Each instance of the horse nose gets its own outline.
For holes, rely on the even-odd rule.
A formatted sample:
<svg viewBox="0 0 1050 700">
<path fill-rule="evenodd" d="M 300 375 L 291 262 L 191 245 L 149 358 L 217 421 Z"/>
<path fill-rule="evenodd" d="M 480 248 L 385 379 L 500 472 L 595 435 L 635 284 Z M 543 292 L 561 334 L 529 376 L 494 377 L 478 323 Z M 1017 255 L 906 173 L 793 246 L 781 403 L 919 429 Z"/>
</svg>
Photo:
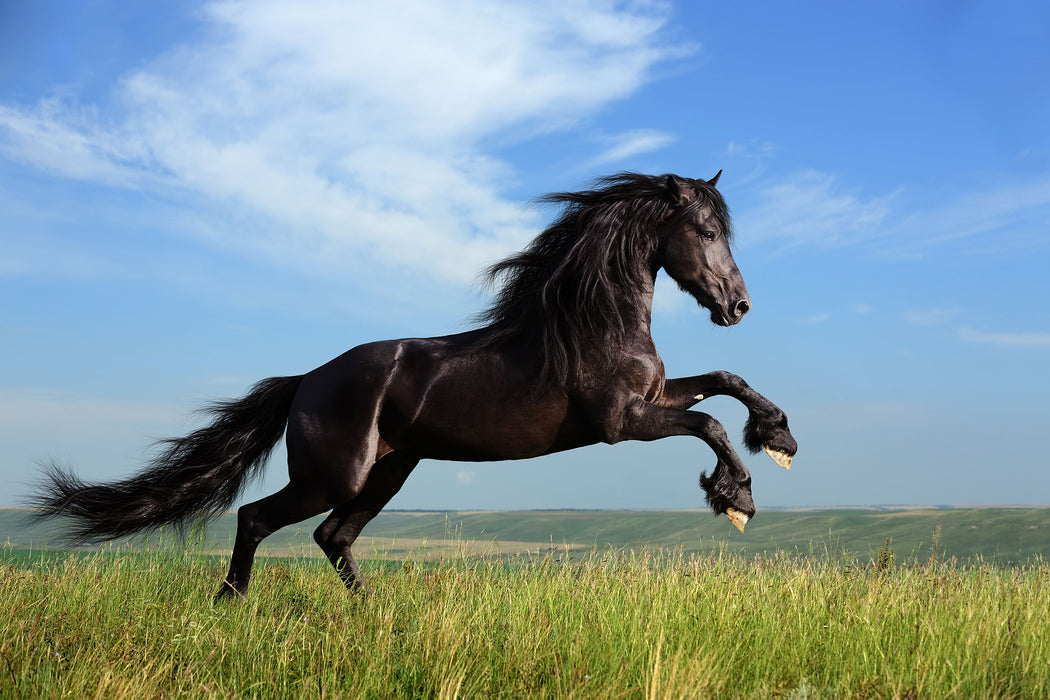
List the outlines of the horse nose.
<svg viewBox="0 0 1050 700">
<path fill-rule="evenodd" d="M 750 301 L 745 298 L 737 301 L 733 309 L 734 318 L 739 320 L 750 310 L 751 306 Z"/>
</svg>

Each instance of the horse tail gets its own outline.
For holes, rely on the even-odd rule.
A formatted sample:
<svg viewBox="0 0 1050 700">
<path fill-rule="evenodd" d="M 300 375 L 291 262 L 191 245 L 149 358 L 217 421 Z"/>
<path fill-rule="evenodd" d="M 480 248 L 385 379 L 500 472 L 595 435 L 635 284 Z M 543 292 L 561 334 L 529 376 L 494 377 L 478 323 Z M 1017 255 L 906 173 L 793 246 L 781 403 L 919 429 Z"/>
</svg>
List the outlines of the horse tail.
<svg viewBox="0 0 1050 700">
<path fill-rule="evenodd" d="M 37 509 L 36 518 L 64 517 L 72 521 L 68 531 L 69 539 L 77 543 L 98 542 L 173 525 L 183 534 L 191 522 L 210 519 L 229 509 L 242 489 L 262 471 L 268 457 L 285 430 L 292 401 L 302 380 L 302 376 L 270 378 L 259 382 L 242 399 L 216 402 L 201 411 L 214 417 L 212 423 L 184 437 L 164 440 L 158 443 L 167 447 L 144 469 L 126 480 L 97 485 L 85 484 L 73 474 L 53 464 L 46 465 L 39 493 L 31 502 Z"/>
</svg>

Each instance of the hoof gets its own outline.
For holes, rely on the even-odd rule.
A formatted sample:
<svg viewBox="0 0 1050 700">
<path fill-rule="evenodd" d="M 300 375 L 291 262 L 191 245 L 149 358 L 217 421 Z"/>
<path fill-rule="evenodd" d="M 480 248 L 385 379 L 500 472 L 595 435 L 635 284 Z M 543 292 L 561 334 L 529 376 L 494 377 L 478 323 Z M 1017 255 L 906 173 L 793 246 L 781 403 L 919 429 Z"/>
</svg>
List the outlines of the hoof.
<svg viewBox="0 0 1050 700">
<path fill-rule="evenodd" d="M 792 456 L 778 450 L 773 449 L 769 447 L 763 447 L 764 451 L 769 455 L 772 460 L 780 466 L 787 470 L 790 469 L 792 461 Z"/>
<path fill-rule="evenodd" d="M 744 532 L 745 526 L 749 519 L 747 515 L 740 511 L 734 508 L 727 508 L 725 514 L 732 523 L 740 532 Z"/>
<path fill-rule="evenodd" d="M 213 602 L 216 603 L 220 603 L 228 601 L 237 601 L 243 598 L 243 594 L 227 581 L 224 581 L 221 588 L 214 597 Z"/>
</svg>

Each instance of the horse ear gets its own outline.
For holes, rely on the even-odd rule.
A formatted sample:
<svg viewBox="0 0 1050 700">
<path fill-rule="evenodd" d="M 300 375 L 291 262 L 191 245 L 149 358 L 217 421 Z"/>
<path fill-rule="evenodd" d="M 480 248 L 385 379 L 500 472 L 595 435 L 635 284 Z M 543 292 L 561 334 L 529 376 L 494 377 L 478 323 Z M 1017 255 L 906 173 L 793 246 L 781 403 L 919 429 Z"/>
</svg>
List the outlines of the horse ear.
<svg viewBox="0 0 1050 700">
<path fill-rule="evenodd" d="M 667 175 L 666 180 L 668 191 L 668 195 L 672 202 L 677 206 L 681 206 L 687 204 L 695 198 L 696 194 L 694 190 L 684 181 L 676 175 Z"/>
<path fill-rule="evenodd" d="M 723 171 L 719 170 L 717 174 L 714 177 L 707 181 L 707 185 L 708 184 L 715 187 Z"/>
</svg>

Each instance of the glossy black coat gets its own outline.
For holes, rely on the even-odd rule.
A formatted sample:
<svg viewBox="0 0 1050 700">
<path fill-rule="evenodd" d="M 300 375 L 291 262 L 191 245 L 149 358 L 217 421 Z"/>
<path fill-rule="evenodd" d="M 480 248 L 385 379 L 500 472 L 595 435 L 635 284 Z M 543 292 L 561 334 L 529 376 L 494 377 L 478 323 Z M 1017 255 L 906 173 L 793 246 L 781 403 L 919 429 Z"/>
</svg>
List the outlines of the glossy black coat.
<svg viewBox="0 0 1050 700">
<path fill-rule="evenodd" d="M 186 437 L 170 440 L 166 451 L 143 472 L 113 485 L 88 485 L 52 465 L 37 501 L 42 517 L 58 515 L 74 518 L 73 538 L 84 541 L 106 539 L 213 515 L 229 507 L 247 480 L 257 473 L 283 432 L 287 438 L 289 483 L 277 493 L 239 508 L 235 551 L 219 596 L 242 593 L 247 586 L 257 545 L 282 526 L 331 510 L 314 536 L 349 589 L 363 584 L 350 548 L 364 526 L 389 502 L 421 459 L 476 461 L 523 459 L 593 444 L 689 435 L 702 439 L 716 454 L 716 469 L 700 478 L 713 511 L 728 514 L 740 528 L 754 513 L 749 474 L 719 422 L 706 413 L 687 410 L 704 398 L 720 394 L 735 397 L 749 409 L 744 443 L 753 451 L 764 448 L 785 467 L 798 449 L 783 412 L 737 377 L 724 371 L 668 380 L 649 330 L 656 273 L 662 268 L 721 325 L 737 324 L 752 305 L 730 250 L 731 231 L 725 203 L 712 181 L 624 174 L 601 180 L 592 191 L 551 195 L 545 200 L 562 206 L 561 216 L 522 252 L 492 267 L 489 274 L 500 285 L 479 329 L 455 335 L 382 341 L 358 346 L 303 376 L 266 379 L 242 399 L 213 405 L 214 423 Z"/>
</svg>

